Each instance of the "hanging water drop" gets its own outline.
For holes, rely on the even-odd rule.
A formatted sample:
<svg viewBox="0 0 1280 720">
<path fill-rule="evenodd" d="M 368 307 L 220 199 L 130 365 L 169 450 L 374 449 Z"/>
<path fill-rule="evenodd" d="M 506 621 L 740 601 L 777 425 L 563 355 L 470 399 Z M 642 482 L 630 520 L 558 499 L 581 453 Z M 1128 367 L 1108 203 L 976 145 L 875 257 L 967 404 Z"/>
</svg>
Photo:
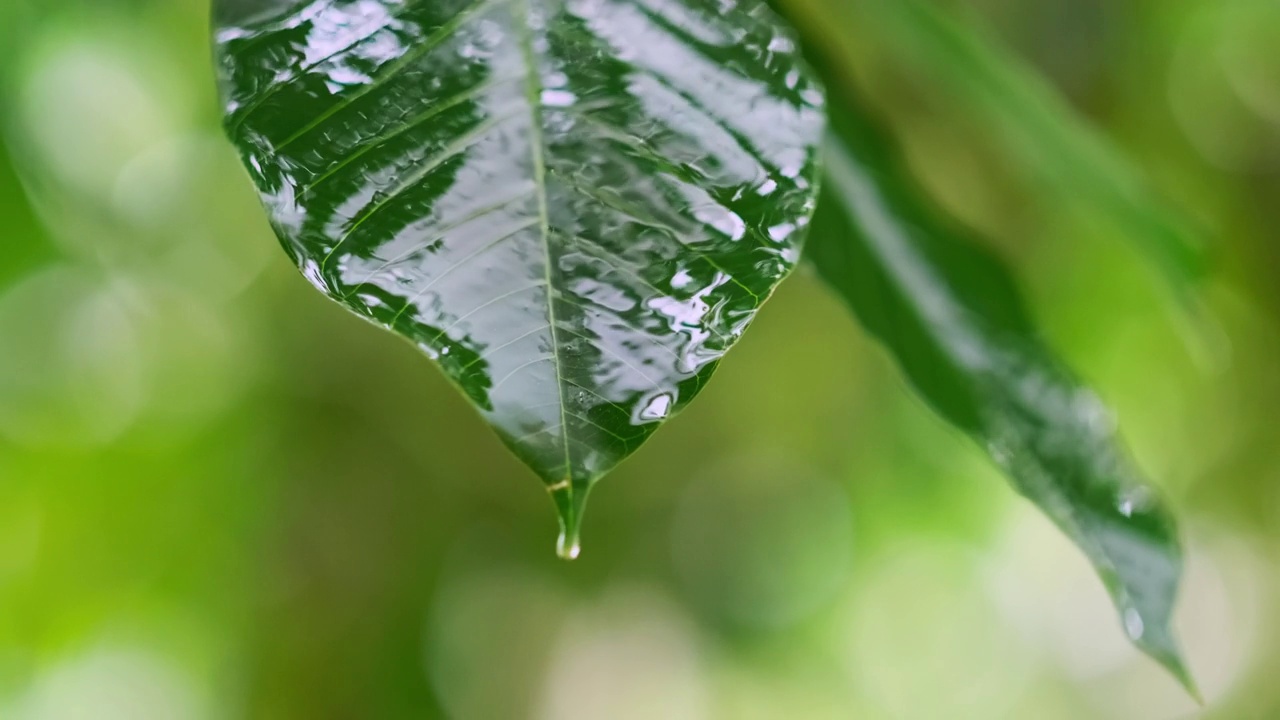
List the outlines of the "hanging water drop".
<svg viewBox="0 0 1280 720">
<path fill-rule="evenodd" d="M 577 558 L 580 553 L 580 539 L 576 536 L 570 536 L 565 532 L 562 531 L 557 542 L 557 553 L 559 557 L 565 560 L 572 560 Z"/>
<path fill-rule="evenodd" d="M 560 532 L 557 542 L 557 555 L 566 560 L 576 559 L 581 551 L 580 532 L 582 516 L 590 486 L 584 483 L 576 484 L 567 478 L 548 488 L 556 505 L 560 527 Z"/>
</svg>

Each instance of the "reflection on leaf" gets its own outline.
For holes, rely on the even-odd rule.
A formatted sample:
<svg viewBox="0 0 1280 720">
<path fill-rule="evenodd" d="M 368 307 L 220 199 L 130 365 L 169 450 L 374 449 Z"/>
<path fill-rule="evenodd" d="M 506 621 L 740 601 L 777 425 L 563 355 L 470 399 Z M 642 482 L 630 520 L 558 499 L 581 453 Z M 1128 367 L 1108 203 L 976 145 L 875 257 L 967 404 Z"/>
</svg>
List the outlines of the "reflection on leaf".
<svg viewBox="0 0 1280 720">
<path fill-rule="evenodd" d="M 564 523 L 561 554 L 576 555 L 578 523 L 588 488 L 694 397 L 779 281 L 793 269 L 815 197 L 815 152 L 823 122 L 821 93 L 797 64 L 794 44 L 762 7 L 695 0 L 401 0 L 320 0 L 215 28 L 227 129 L 239 147 L 285 248 L 312 284 L 356 313 L 405 337 L 435 360 L 481 411 L 511 449 L 536 471 L 552 491 Z M 221 18 L 243 18 L 224 0 Z"/>
<path fill-rule="evenodd" d="M 810 255 L 822 277 L 893 355 L 915 388 L 937 412 L 978 441 L 1024 496 L 1034 502 L 1084 551 L 1109 589 L 1129 638 L 1191 688 L 1170 624 L 1183 558 L 1171 516 L 1122 450 L 1108 412 L 1094 394 L 1075 379 L 1039 339 L 1007 270 L 975 242 L 951 229 L 920 197 L 892 143 L 853 102 L 841 102 L 826 152 L 827 172 L 822 200 L 809 243 Z"/>
</svg>

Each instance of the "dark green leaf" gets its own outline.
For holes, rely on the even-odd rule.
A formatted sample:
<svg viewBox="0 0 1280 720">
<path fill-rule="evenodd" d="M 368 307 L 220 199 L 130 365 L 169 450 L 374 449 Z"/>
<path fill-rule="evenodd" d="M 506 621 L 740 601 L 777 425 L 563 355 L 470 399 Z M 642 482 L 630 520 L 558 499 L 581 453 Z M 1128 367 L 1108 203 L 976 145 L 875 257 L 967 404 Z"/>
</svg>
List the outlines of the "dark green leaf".
<svg viewBox="0 0 1280 720">
<path fill-rule="evenodd" d="M 793 43 L 762 6 L 697 0 L 214 0 L 218 59 L 229 134 L 239 147 L 285 248 L 312 284 L 356 313 L 398 333 L 432 357 L 554 494 L 563 522 L 562 554 L 575 555 L 578 522 L 588 489 L 697 394 L 763 302 L 794 265 L 815 198 L 815 157 L 823 123 L 821 93 L 798 64 Z"/>
<path fill-rule="evenodd" d="M 1096 396 L 1073 377 L 1038 337 L 1008 271 L 979 245 L 952 227 L 921 199 L 890 139 L 878 130 L 855 103 L 833 101 L 836 114 L 826 153 L 827 172 L 807 251 L 822 277 L 894 356 L 914 386 L 933 408 L 980 443 L 1021 493 L 1040 507 L 1085 552 L 1108 588 L 1130 639 L 1192 688 L 1169 624 L 1183 562 L 1172 517 L 1120 447 L 1110 415 Z"/>
</svg>

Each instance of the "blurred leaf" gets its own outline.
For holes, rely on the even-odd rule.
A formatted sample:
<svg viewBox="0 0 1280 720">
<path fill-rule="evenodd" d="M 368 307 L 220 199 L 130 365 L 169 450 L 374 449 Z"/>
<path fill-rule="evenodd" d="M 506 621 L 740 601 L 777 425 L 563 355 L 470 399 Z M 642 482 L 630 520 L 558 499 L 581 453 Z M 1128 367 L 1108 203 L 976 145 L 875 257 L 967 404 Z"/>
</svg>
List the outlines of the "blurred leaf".
<svg viewBox="0 0 1280 720">
<path fill-rule="evenodd" d="M 245 160 L 285 248 L 313 285 L 354 312 L 405 337 L 436 361 L 552 492 L 562 520 L 561 553 L 574 556 L 581 511 L 588 489 L 697 394 L 765 299 L 793 267 L 815 198 L 816 152 L 822 125 L 821 94 L 798 65 L 794 45 L 763 7 L 748 4 L 725 12 L 712 0 L 568 0 L 475 0 L 266 3 L 218 0 L 216 35 L 227 128 Z"/>
<path fill-rule="evenodd" d="M 0 64 L 0 92 L 7 91 L 7 83 L 11 81 L 10 75 L 14 68 L 14 56 L 22 46 L 21 41 L 24 30 L 29 35 L 31 9 L 27 0 L 6 0 L 0 7 Z"/>
<path fill-rule="evenodd" d="M 1180 302 L 1196 314 L 1195 288 L 1207 273 L 1209 265 L 1203 239 L 1186 219 L 1153 194 L 1140 174 L 1097 130 L 1088 124 L 1037 71 L 986 33 L 976 21 L 965 21 L 934 2 L 867 0 L 840 5 L 841 18 L 833 24 L 828 17 L 817 32 L 836 34 L 853 22 L 893 49 L 894 59 L 911 62 L 931 77 L 938 88 L 947 90 L 972 108 L 976 115 L 1028 170 L 1081 210 L 1115 228 L 1155 265 Z M 783 0 L 784 5 L 811 16 L 830 4 L 813 0 Z"/>
<path fill-rule="evenodd" d="M 26 195 L 26 191 L 15 170 L 7 145 L 4 128 L 0 127 L 0 217 L 5 218 L 6 234 L 11 238 L 6 248 L 6 259 L 0 266 L 0 288 L 21 277 L 35 267 L 53 260 L 56 256 L 47 240 Z M 8 119 L 0 112 L 0 125 Z"/>
<path fill-rule="evenodd" d="M 26 273 L 34 266 L 50 260 L 54 257 L 44 236 L 17 170 L 13 150 L 21 147 L 13 144 L 13 128 L 17 124 L 14 82 L 16 58 L 23 47 L 21 40 L 23 31 L 30 35 L 30 8 L 25 0 L 15 0 L 0 4 L 0 217 L 4 218 L 5 233 L 9 238 L 6 248 L 6 260 L 0 263 L 0 289 Z"/>
<path fill-rule="evenodd" d="M 1173 519 L 1121 448 L 1109 414 L 1096 396 L 1069 373 L 1039 338 L 1008 271 L 981 246 L 940 219 L 909 180 L 904 161 L 891 142 L 853 102 L 832 103 L 838 110 L 826 151 L 827 173 L 807 252 L 823 278 L 891 352 L 916 389 L 934 409 L 981 444 L 1023 495 L 1039 506 L 1085 552 L 1108 588 L 1129 638 L 1193 689 L 1169 624 L 1183 562 Z"/>
</svg>

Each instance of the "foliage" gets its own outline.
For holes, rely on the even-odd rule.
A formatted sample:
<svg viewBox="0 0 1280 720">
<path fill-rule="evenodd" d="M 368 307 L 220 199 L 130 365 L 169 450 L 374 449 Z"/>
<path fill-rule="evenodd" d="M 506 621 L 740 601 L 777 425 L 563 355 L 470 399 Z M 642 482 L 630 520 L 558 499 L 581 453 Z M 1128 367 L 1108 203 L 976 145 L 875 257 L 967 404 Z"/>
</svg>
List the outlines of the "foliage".
<svg viewBox="0 0 1280 720">
<path fill-rule="evenodd" d="M 679 0 L 631 4 L 600 0 L 422 3 L 385 0 L 356 7 L 325 0 L 266 7 L 225 0 L 216 4 L 218 54 L 227 128 L 242 153 L 286 250 L 313 285 L 354 312 L 403 336 L 437 362 L 518 455 L 544 480 L 561 513 L 560 555 L 576 558 L 582 509 L 592 485 L 694 398 L 767 297 L 795 264 L 814 204 L 821 93 L 797 57 L 795 43 L 763 5 Z M 1006 272 L 992 259 L 930 217 L 904 177 L 902 165 L 856 103 L 835 105 L 822 216 L 810 255 L 820 274 L 897 357 L 915 386 L 945 418 L 981 442 L 998 465 L 1085 551 L 1111 592 L 1130 638 L 1192 687 L 1169 627 L 1182 561 L 1171 516 L 1119 448 L 1107 412 L 1040 343 Z M 1161 230 L 1153 249 L 1175 272 L 1195 264 L 1178 235 Z M 1041 147 L 1055 131 L 1037 119 L 1027 141 Z M 973 61 L 959 72 L 967 79 L 999 75 Z M 1003 92 L 1026 111 L 1042 105 L 1022 94 Z M 949 37 L 928 43 L 969 58 Z"/>
<path fill-rule="evenodd" d="M 379 332 L 297 276 L 226 131 L 210 50 L 210 0 L 8 0 L 0 8 L 0 483 L 0 717 L 31 720 L 93 714 L 96 720 L 160 717 L 743 718 L 1235 718 L 1277 716 L 1277 587 L 1267 553 L 1280 539 L 1280 504 L 1275 503 L 1280 297 L 1275 291 L 1274 197 L 1280 192 L 1279 10 L 1254 0 L 773 1 L 774 10 L 799 29 L 799 46 L 823 85 L 830 132 L 807 171 L 819 187 L 799 214 L 814 218 L 786 244 L 803 255 L 688 404 L 593 490 L 582 558 L 567 566 L 547 551 L 547 495 L 463 392 L 397 332 Z M 1146 648 L 1168 662 L 1167 593 L 1133 595 L 1181 573 L 1175 627 L 1208 706 L 1203 709 L 1124 639 L 1137 611 Z M 1185 311 L 1220 324 L 1223 352 L 1202 357 L 1186 351 Z M 1157 482 L 1133 496 L 1149 523 L 1118 522 L 1140 470 Z M 618 0 L 611 5 L 669 14 L 692 0 Z M 355 65 L 313 92 L 339 94 L 371 67 Z M 732 77 L 686 53 L 676 75 Z M 734 146 L 715 143 L 672 156 L 691 167 Z M 643 163 L 642 130 L 616 139 L 629 160 Z M 313 17 L 315 32 L 346 32 L 341 13 Z M 1010 360 L 1044 385 L 1007 383 Z M 279 55 L 287 84 L 289 57 L 309 44 L 298 36 Z M 1098 570 L 1120 597 L 1121 633 Z M 634 266 L 645 278 L 666 279 L 671 267 Z M 377 14 L 384 0 L 335 3 Z M 1182 543 L 1172 543 L 1167 509 L 1176 509 Z M 514 93 L 485 101 L 528 102 L 519 80 Z M 1195 229 L 1211 231 L 1212 266 Z M 1140 565 L 1116 544 L 1151 554 Z M 735 97 L 718 87 L 707 107 Z M 326 158 L 342 143 L 311 145 Z M 1136 578 L 1137 564 L 1166 575 Z M 425 109 L 405 95 L 407 117 Z"/>
</svg>

